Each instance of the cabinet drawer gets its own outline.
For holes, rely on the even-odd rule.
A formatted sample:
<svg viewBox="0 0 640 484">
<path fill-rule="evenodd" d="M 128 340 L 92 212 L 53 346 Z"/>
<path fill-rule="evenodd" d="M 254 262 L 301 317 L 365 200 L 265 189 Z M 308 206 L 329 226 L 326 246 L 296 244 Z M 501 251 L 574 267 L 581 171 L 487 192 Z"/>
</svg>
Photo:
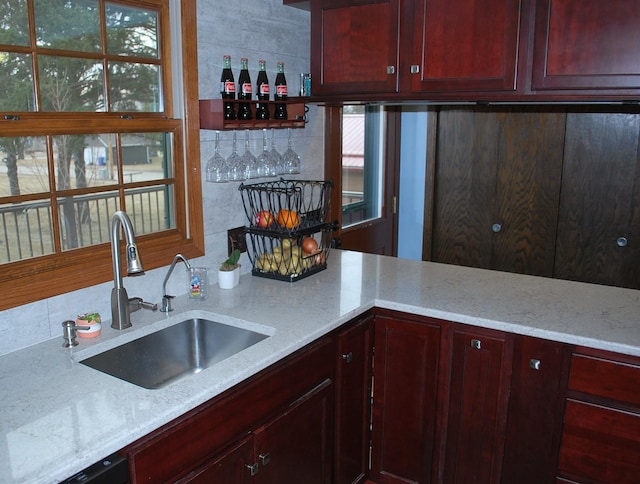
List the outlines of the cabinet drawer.
<svg viewBox="0 0 640 484">
<path fill-rule="evenodd" d="M 637 478 L 640 473 L 640 443 L 638 439 L 640 432 L 640 414 L 613 409 L 589 403 L 568 399 L 566 407 L 564 430 L 560 454 L 560 476 L 579 481 L 583 478 L 588 478 L 589 482 L 616 483 L 637 482 Z"/>
<path fill-rule="evenodd" d="M 569 388 L 576 391 L 625 402 L 640 407 L 640 361 L 636 364 L 629 362 L 620 362 L 594 356 L 579 354 L 574 354 L 572 359 Z"/>
</svg>

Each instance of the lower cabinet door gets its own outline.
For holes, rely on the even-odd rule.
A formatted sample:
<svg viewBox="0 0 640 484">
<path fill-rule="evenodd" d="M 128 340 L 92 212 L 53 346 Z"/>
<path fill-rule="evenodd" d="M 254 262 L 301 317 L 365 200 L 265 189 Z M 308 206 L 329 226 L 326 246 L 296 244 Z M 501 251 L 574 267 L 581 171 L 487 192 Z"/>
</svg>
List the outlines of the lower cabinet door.
<svg viewBox="0 0 640 484">
<path fill-rule="evenodd" d="M 253 457 L 253 437 L 250 435 L 205 465 L 178 481 L 178 484 L 246 484 L 252 483 L 252 469 L 256 469 Z"/>
<path fill-rule="evenodd" d="M 286 483 L 327 484 L 331 482 L 332 475 L 333 421 L 333 386 L 331 380 L 327 380 L 295 402 L 282 413 L 266 424 L 254 431 L 255 449 L 255 457 L 259 468 L 255 476 L 255 484 L 282 484 Z"/>
</svg>

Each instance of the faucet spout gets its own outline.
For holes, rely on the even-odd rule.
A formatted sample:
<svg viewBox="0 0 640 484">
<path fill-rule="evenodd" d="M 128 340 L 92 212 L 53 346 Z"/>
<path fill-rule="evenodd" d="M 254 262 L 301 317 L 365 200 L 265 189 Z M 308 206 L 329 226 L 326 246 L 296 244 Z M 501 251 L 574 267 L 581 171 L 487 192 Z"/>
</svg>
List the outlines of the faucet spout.
<svg viewBox="0 0 640 484">
<path fill-rule="evenodd" d="M 174 258 L 166 275 L 163 282 L 162 291 L 162 305 L 160 310 L 163 312 L 172 312 L 171 304 L 171 300 L 172 296 L 167 295 L 166 290 L 166 285 L 178 261 L 181 260 L 183 261 L 187 269 L 191 269 L 191 264 L 185 256 L 181 254 L 177 254 Z"/>
<path fill-rule="evenodd" d="M 111 296 L 112 322 L 111 327 L 119 330 L 128 328 L 132 326 L 130 318 L 129 299 L 125 287 L 124 289 L 121 265 L 120 242 L 119 228 L 122 227 L 125 237 L 126 244 L 127 272 L 130 275 L 142 275 L 144 271 L 137 246 L 133 226 L 127 214 L 123 211 L 116 211 L 112 217 L 111 232 L 111 246 L 114 280 L 114 285 Z"/>
</svg>

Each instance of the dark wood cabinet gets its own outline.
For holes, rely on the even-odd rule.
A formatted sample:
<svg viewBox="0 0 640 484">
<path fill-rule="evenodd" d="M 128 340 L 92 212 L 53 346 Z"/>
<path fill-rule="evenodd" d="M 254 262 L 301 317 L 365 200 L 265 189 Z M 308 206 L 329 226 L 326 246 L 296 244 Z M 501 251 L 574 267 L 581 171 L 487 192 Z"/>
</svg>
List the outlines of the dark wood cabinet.
<svg viewBox="0 0 640 484">
<path fill-rule="evenodd" d="M 640 358 L 617 355 L 580 347 L 572 357 L 568 393 L 560 452 L 558 478 L 584 483 L 636 483 L 640 472 L 640 369 Z"/>
<path fill-rule="evenodd" d="M 401 52 L 412 52 L 410 71 L 412 91 L 515 91 L 516 81 L 521 11 L 521 3 L 510 0 L 421 0 L 415 2 L 413 16 L 415 24 L 412 41 Z"/>
<path fill-rule="evenodd" d="M 442 108 L 439 113 L 435 170 L 435 190 L 431 241 L 425 240 L 425 247 L 431 247 L 431 253 L 424 256 L 432 261 L 551 277 L 553 270 L 562 167 L 565 113 L 542 109 L 515 108 Z"/>
<path fill-rule="evenodd" d="M 371 401 L 371 388 L 373 345 L 373 317 L 369 313 L 347 326 L 338 336 L 335 386 L 336 390 L 336 407 L 335 484 L 345 484 L 363 482 L 368 474 L 369 464 Z"/>
<path fill-rule="evenodd" d="M 581 91 L 604 91 L 615 92 L 622 96 L 626 94 L 637 98 L 640 91 L 640 2 L 625 0 L 583 0 L 579 2 L 564 0 L 536 0 L 535 41 L 534 47 L 532 85 L 532 90 L 567 90 L 579 95 Z"/>
<path fill-rule="evenodd" d="M 430 482 L 432 469 L 437 399 L 439 392 L 438 380 L 441 338 L 441 321 L 383 312 L 375 316 L 374 394 L 372 426 L 372 462 L 371 477 L 375 482 L 388 483 Z"/>
<path fill-rule="evenodd" d="M 391 93 L 397 91 L 397 76 L 399 48 L 398 27 L 400 0 L 354 0 L 347 2 L 340 0 L 311 0 L 311 35 L 313 95 L 377 93 Z"/>
<path fill-rule="evenodd" d="M 491 483 L 500 481 L 511 373 L 511 360 L 513 348 L 512 335 L 496 331 L 459 325 L 451 325 L 450 375 L 448 397 L 442 411 L 444 418 L 443 436 L 445 443 L 444 466 L 435 482 L 442 482 L 466 484 L 475 483 Z"/>
<path fill-rule="evenodd" d="M 555 482 L 569 365 L 570 346 L 563 343 L 519 335 L 514 336 L 514 350 L 510 393 L 501 483 L 506 484 L 549 484 Z"/>
<path fill-rule="evenodd" d="M 555 277 L 580 281 L 640 289 L 640 182 L 640 116 L 636 113 L 618 113 L 578 112 L 568 114 L 567 125 L 567 143 L 564 151 L 563 178 L 559 209 L 558 235 L 554 273 Z"/>
</svg>

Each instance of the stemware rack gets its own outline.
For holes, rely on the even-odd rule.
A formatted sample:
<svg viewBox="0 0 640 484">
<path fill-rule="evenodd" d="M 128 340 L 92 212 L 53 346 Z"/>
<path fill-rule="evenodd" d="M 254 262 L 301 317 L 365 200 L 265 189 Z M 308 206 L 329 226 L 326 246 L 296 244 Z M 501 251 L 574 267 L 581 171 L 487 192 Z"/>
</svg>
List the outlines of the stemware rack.
<svg viewBox="0 0 640 484">
<path fill-rule="evenodd" d="M 221 99 L 202 99 L 199 101 L 200 119 L 200 129 L 218 130 L 258 129 L 273 128 L 304 128 L 307 120 L 307 108 L 304 102 L 297 100 L 302 98 L 290 98 L 283 103 L 287 105 L 288 120 L 282 120 L 275 119 L 265 120 L 260 120 L 256 119 L 248 120 L 224 120 L 224 101 Z M 260 101 L 256 100 L 242 101 L 231 101 L 237 105 L 240 103 L 250 103 L 252 106 L 252 111 L 255 117 L 255 105 L 259 103 L 268 105 L 273 117 L 275 104 L 282 104 L 282 101 Z"/>
<path fill-rule="evenodd" d="M 250 241 L 247 245 L 249 258 L 252 264 L 252 275 L 290 282 L 302 279 L 326 268 L 334 225 L 328 222 L 332 185 L 331 181 L 281 180 L 249 184 L 241 184 L 239 188 L 248 222 L 245 231 Z M 305 251 L 308 246 L 304 241 L 309 238 L 314 239 L 313 250 Z"/>
</svg>

